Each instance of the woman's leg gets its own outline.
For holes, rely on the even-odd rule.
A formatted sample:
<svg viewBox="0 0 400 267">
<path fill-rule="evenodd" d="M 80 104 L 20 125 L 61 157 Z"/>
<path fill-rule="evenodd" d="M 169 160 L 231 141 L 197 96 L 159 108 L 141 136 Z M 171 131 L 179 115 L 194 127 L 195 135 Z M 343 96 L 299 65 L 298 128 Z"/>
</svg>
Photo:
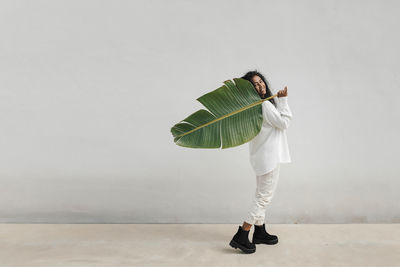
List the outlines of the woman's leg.
<svg viewBox="0 0 400 267">
<path fill-rule="evenodd" d="M 249 231 L 251 228 L 252 224 L 246 223 L 248 222 L 243 222 L 242 228 L 244 229 L 242 230 Z"/>
<path fill-rule="evenodd" d="M 250 242 L 248 238 L 250 228 L 253 224 L 258 225 L 264 225 L 265 212 L 267 204 L 269 204 L 271 200 L 276 187 L 278 176 L 279 178 L 279 164 L 273 171 L 261 176 L 257 176 L 257 187 L 255 196 L 253 202 L 253 206 L 250 213 L 249 217 L 243 224 L 243 226 L 239 226 L 239 229 L 230 242 L 230 246 L 234 247 L 235 249 L 238 248 L 247 253 L 252 253 L 256 251 L 255 243 Z M 268 244 L 274 244 L 278 242 L 275 235 L 274 240 L 270 240 L 268 235 L 268 240 L 264 240 L 264 235 L 260 241 L 256 240 L 258 243 L 260 242 Z"/>
<path fill-rule="evenodd" d="M 265 214 L 267 206 L 269 205 L 272 199 L 277 186 L 279 176 L 280 166 L 279 163 L 276 168 L 270 172 L 260 176 L 257 176 L 257 186 L 255 195 L 253 201 L 253 205 L 250 212 L 247 220 L 243 224 L 243 229 L 250 229 L 252 224 L 259 225 L 263 225 L 265 220 Z"/>
</svg>

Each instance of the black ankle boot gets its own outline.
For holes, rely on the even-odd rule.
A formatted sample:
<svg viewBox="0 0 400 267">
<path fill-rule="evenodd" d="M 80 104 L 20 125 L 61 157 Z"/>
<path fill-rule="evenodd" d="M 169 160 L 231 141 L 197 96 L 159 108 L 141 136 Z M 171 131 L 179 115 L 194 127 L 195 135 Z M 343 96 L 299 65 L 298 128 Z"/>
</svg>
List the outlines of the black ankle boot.
<svg viewBox="0 0 400 267">
<path fill-rule="evenodd" d="M 265 224 L 264 224 L 261 226 L 253 225 L 255 226 L 252 240 L 254 244 L 267 244 L 272 245 L 278 243 L 278 237 L 275 235 L 271 235 L 265 231 Z"/>
<path fill-rule="evenodd" d="M 256 250 L 256 248 L 254 244 L 249 241 L 248 237 L 249 231 L 244 231 L 240 225 L 239 228 L 237 232 L 234 236 L 230 243 L 230 246 L 236 249 L 238 248 L 242 250 L 243 252 L 248 253 L 254 253 Z"/>
</svg>

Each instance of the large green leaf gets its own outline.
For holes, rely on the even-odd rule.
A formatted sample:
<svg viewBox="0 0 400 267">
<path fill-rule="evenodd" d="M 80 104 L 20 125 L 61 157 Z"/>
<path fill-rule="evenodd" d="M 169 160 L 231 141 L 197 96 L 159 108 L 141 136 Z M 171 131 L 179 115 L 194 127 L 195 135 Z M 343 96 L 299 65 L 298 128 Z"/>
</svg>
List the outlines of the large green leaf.
<svg viewBox="0 0 400 267">
<path fill-rule="evenodd" d="M 215 90 L 196 99 L 205 106 L 208 110 L 202 109 L 192 114 L 171 128 L 171 132 L 174 138 L 174 142 L 178 145 L 185 147 L 196 148 L 220 148 L 222 144 L 222 149 L 241 145 L 251 140 L 260 132 L 263 120 L 261 103 L 273 97 L 261 99 L 250 81 L 240 78 L 234 78 L 233 81 L 229 80 L 225 81 L 224 85 Z"/>
</svg>

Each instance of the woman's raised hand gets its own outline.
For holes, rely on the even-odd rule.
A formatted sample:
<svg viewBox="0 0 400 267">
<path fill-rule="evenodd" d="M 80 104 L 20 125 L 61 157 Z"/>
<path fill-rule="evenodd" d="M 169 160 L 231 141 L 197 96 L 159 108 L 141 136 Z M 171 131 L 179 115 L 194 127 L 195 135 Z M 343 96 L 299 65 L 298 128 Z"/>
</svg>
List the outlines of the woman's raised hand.
<svg viewBox="0 0 400 267">
<path fill-rule="evenodd" d="M 286 87 L 282 90 L 278 91 L 278 97 L 286 97 L 288 95 L 287 92 L 287 86 L 284 86 Z"/>
</svg>

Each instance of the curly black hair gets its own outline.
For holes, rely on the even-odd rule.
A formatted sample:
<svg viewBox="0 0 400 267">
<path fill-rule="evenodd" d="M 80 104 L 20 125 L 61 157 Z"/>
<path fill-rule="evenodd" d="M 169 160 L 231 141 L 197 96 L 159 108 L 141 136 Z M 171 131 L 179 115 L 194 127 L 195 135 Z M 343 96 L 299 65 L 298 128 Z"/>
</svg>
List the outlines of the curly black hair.
<svg viewBox="0 0 400 267">
<path fill-rule="evenodd" d="M 257 75 L 258 76 L 262 79 L 266 86 L 266 94 L 262 96 L 262 95 L 259 96 L 263 99 L 270 97 L 271 95 L 272 97 L 272 92 L 271 92 L 269 83 L 268 82 L 262 74 L 256 70 L 252 71 L 250 71 L 245 74 L 242 78 L 249 81 L 254 85 L 252 81 L 252 78 Z M 270 101 L 275 107 L 276 105 L 275 100 L 272 98 L 267 101 Z"/>
</svg>

